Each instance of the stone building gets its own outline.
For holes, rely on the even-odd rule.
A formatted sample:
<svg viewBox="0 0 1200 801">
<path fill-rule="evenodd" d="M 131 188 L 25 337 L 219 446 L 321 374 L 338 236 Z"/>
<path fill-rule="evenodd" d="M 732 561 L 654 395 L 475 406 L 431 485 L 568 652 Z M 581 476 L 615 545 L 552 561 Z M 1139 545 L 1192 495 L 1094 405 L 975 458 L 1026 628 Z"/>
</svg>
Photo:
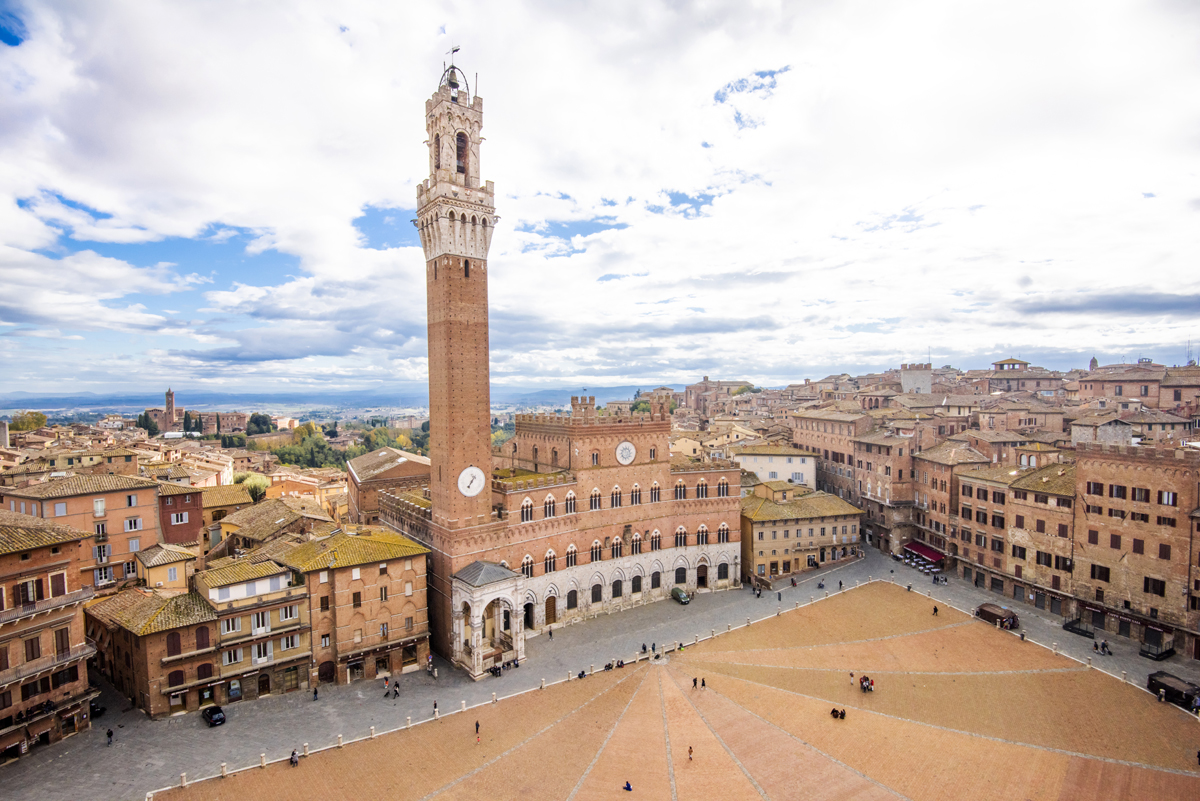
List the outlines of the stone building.
<svg viewBox="0 0 1200 801">
<path fill-rule="evenodd" d="M 49 481 L 24 488 L 0 490 L 0 503 L 11 511 L 31 514 L 79 530 L 92 532 L 88 545 L 91 551 L 80 555 L 81 582 L 99 588 L 112 588 L 136 574 L 135 554 L 144 547 L 160 541 L 158 497 L 159 483 L 134 476 L 107 474 L 83 474 Z"/>
<path fill-rule="evenodd" d="M 864 435 L 874 427 L 873 417 L 865 413 L 845 412 L 825 410 L 808 410 L 794 413 L 791 417 L 793 428 L 793 441 L 798 447 L 813 454 L 816 465 L 816 488 L 846 498 L 852 494 L 855 486 L 853 467 L 854 438 Z"/>
<path fill-rule="evenodd" d="M 159 526 L 163 542 L 180 545 L 197 544 L 202 540 L 203 520 L 203 494 L 202 489 L 168 482 L 160 482 L 158 490 L 159 502 Z"/>
<path fill-rule="evenodd" d="M 379 490 L 395 492 L 421 488 L 429 484 L 430 458 L 388 447 L 358 456 L 347 463 L 348 483 L 349 522 L 361 524 L 377 524 L 379 520 Z"/>
<path fill-rule="evenodd" d="M 83 605 L 95 595 L 92 586 L 82 583 L 78 557 L 90 533 L 24 514 L 0 509 L 0 758 L 15 758 L 38 746 L 61 740 L 66 735 L 90 728 L 88 702 L 100 693 L 89 689 L 87 660 L 96 652 L 85 637 Z"/>
<path fill-rule="evenodd" d="M 755 474 L 760 481 L 780 481 L 815 489 L 816 473 L 814 458 L 810 453 L 789 445 L 765 444 L 757 444 L 732 448 L 731 460 L 742 468 Z"/>
<path fill-rule="evenodd" d="M 959 475 L 965 471 L 988 464 L 988 459 L 963 443 L 948 441 L 913 456 L 913 468 L 915 472 L 913 521 L 916 530 L 914 536 L 917 541 L 943 555 L 950 553 L 947 541 L 963 535 L 959 526 L 968 527 L 966 533 L 974 535 L 974 517 L 968 519 L 965 512 L 960 516 Z M 917 548 L 919 554 L 930 556 L 923 548 Z"/>
<path fill-rule="evenodd" d="M 915 477 L 912 464 L 914 452 L 919 440 L 910 436 L 900 436 L 892 430 L 876 430 L 852 439 L 854 468 L 853 502 L 863 509 L 865 516 L 862 526 L 863 539 L 886 553 L 898 553 L 903 544 L 913 539 L 915 532 L 913 517 Z"/>
<path fill-rule="evenodd" d="M 753 493 L 741 499 L 742 562 L 745 580 L 767 585 L 778 578 L 815 568 L 858 554 L 862 510 L 835 496 L 822 492 L 815 492 L 780 481 L 768 481 L 755 485 Z"/>
<path fill-rule="evenodd" d="M 1139 640 L 1145 653 L 1156 655 L 1174 649 L 1200 659 L 1200 585 L 1195 584 L 1195 533 L 1200 527 L 1200 499 L 1197 495 L 1200 472 L 1200 451 L 1165 448 L 1085 445 L 1078 447 L 1075 516 L 1075 592 L 1081 603 L 1077 613 L 1082 625 Z"/>
<path fill-rule="evenodd" d="M 497 662 L 523 658 L 526 632 L 665 597 L 673 584 L 709 589 L 736 586 L 739 569 L 738 467 L 729 463 L 672 462 L 668 440 L 671 423 L 666 399 L 651 400 L 651 414 L 597 415 L 593 399 L 574 399 L 571 415 L 521 415 L 515 420 L 516 435 L 499 454 L 491 451 L 488 326 L 488 252 L 496 221 L 493 184 L 479 181 L 483 100 L 471 94 L 464 74 L 452 65 L 425 106 L 430 175 L 417 189 L 416 225 L 426 256 L 430 398 L 430 460 L 427 490 L 380 492 L 380 521 L 429 548 L 430 632 L 433 647 L 479 678 Z"/>
<path fill-rule="evenodd" d="M 280 553 L 278 560 L 304 575 L 308 596 L 313 658 L 308 679 L 310 683 L 347 683 L 358 678 L 374 679 L 418 670 L 426 665 L 429 657 L 426 558 L 429 551 L 408 538 L 386 530 L 361 528 L 310 541 Z"/>
</svg>

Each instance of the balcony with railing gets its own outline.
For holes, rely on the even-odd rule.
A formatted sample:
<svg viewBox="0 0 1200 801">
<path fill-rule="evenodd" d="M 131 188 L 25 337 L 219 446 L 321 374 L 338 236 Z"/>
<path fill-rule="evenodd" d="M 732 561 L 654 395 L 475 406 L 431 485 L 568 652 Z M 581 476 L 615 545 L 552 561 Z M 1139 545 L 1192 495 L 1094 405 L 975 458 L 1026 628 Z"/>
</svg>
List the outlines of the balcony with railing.
<svg viewBox="0 0 1200 801">
<path fill-rule="evenodd" d="M 35 615 L 54 611 L 61 608 L 89 600 L 94 597 L 95 591 L 93 587 L 87 586 L 78 590 L 62 595 L 44 599 L 31 604 L 23 604 L 0 612 L 0 625 Z"/>
<path fill-rule="evenodd" d="M 88 658 L 96 653 L 96 648 L 90 644 L 84 644 L 65 651 L 53 653 L 15 666 L 7 670 L 0 672 L 0 687 L 17 682 L 30 677 Z"/>
</svg>

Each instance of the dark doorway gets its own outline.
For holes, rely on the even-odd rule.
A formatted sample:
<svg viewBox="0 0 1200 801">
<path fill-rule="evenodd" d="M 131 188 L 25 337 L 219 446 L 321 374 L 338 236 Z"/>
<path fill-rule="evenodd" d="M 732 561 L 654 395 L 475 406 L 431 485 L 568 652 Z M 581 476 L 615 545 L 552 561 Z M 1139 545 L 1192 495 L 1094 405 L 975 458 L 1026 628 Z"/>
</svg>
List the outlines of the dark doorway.
<svg viewBox="0 0 1200 801">
<path fill-rule="evenodd" d="M 700 565 L 697 569 L 697 587 L 706 588 L 708 587 L 707 580 L 707 572 L 708 568 L 707 565 Z"/>
<path fill-rule="evenodd" d="M 258 682 L 258 693 L 260 696 L 269 694 L 271 685 L 269 675 L 264 673 L 259 675 Z"/>
<path fill-rule="evenodd" d="M 336 666 L 334 662 L 330 661 L 326 661 L 319 666 L 318 673 L 318 678 L 321 683 L 333 683 L 336 679 Z"/>
<path fill-rule="evenodd" d="M 534 606 L 531 602 L 524 605 L 524 625 L 526 629 L 532 629 L 534 626 Z"/>
</svg>

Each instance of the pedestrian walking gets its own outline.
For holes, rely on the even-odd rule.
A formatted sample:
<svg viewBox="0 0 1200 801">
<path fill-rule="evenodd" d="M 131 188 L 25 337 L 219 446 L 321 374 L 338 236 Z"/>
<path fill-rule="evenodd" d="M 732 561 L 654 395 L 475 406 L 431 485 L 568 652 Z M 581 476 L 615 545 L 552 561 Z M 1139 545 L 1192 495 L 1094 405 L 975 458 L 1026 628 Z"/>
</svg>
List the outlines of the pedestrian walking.
<svg viewBox="0 0 1200 801">
<path fill-rule="evenodd" d="M 706 689 L 706 686 L 705 681 L 702 677 L 701 682 L 701 690 Z"/>
<path fill-rule="evenodd" d="M 438 710 L 438 704 L 437 700 L 434 700 L 433 705 L 433 710 L 436 717 Z"/>
<path fill-rule="evenodd" d="M 1200 750 L 1198 750 L 1197 753 L 1198 764 L 1200 764 Z"/>
<path fill-rule="evenodd" d="M 475 723 L 475 729 L 477 736 L 480 732 L 480 724 L 478 720 Z"/>
<path fill-rule="evenodd" d="M 656 643 L 652 643 L 651 647 L 651 651 L 654 652 L 656 652 Z"/>
<path fill-rule="evenodd" d="M 477 733 L 477 745 L 479 745 L 481 744 L 481 740 L 479 735 Z"/>
<path fill-rule="evenodd" d="M 843 586 L 843 583 L 840 579 L 839 581 L 839 591 L 842 590 Z"/>
<path fill-rule="evenodd" d="M 933 608 L 933 616 L 937 616 L 938 614 L 938 607 L 935 605 Z"/>
<path fill-rule="evenodd" d="M 291 754 L 290 759 L 290 763 L 292 767 L 298 766 L 299 759 L 298 756 L 298 752 L 294 749 Z"/>
<path fill-rule="evenodd" d="M 692 761 L 693 754 L 693 750 L 692 746 L 689 746 L 688 751 L 688 755 L 689 761 Z"/>
<path fill-rule="evenodd" d="M 698 680 L 695 676 L 693 679 L 693 690 L 697 689 L 698 681 Z"/>
<path fill-rule="evenodd" d="M 399 691 L 397 682 L 392 682 L 392 693 L 393 699 L 398 698 Z"/>
<path fill-rule="evenodd" d="M 781 597 L 781 592 L 777 592 L 777 600 L 780 601 L 781 601 L 782 595 Z"/>
<path fill-rule="evenodd" d="M 107 736 L 107 745 L 110 747 L 113 741 L 114 733 L 110 727 L 106 732 Z"/>
<path fill-rule="evenodd" d="M 313 700 L 314 702 L 318 700 L 318 690 L 315 686 L 313 689 Z"/>
<path fill-rule="evenodd" d="M 390 684 L 390 677 L 385 677 L 385 694 L 386 696 L 386 692 L 389 688 Z"/>
</svg>

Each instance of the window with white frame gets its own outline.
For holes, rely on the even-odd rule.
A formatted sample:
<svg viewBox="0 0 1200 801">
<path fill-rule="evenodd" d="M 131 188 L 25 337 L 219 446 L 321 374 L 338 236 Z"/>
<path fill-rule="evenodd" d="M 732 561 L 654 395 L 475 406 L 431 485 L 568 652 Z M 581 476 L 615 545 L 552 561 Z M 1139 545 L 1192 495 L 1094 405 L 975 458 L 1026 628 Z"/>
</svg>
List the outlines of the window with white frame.
<svg viewBox="0 0 1200 801">
<path fill-rule="evenodd" d="M 252 614 L 252 626 L 254 633 L 269 631 L 271 627 L 270 611 L 260 611 Z"/>
<path fill-rule="evenodd" d="M 104 498 L 93 499 L 93 513 L 95 517 L 102 517 L 106 514 L 105 502 Z"/>
<path fill-rule="evenodd" d="M 361 572 L 360 568 L 352 568 L 352 580 L 360 580 Z"/>
<path fill-rule="evenodd" d="M 234 617 L 230 618 L 222 619 L 222 634 L 229 634 L 236 633 L 241 631 L 241 617 Z"/>
<path fill-rule="evenodd" d="M 171 513 L 171 522 L 173 525 L 186 524 L 188 521 L 188 512 Z"/>
<path fill-rule="evenodd" d="M 138 499 L 136 494 L 128 494 L 127 497 L 127 507 L 136 507 L 138 504 Z"/>
<path fill-rule="evenodd" d="M 255 643 L 253 647 L 254 661 L 255 664 L 260 664 L 271 660 L 273 652 L 273 644 L 270 640 L 263 642 Z"/>
<path fill-rule="evenodd" d="M 298 619 L 298 605 L 290 605 L 279 608 L 279 617 L 281 622 Z"/>
<path fill-rule="evenodd" d="M 106 585 L 114 582 L 114 572 L 111 566 L 94 569 L 94 580 L 96 585 Z"/>
<path fill-rule="evenodd" d="M 230 666 L 235 665 L 241 662 L 243 658 L 243 653 L 241 648 L 235 648 L 223 652 L 222 657 L 223 664 L 226 666 Z"/>
<path fill-rule="evenodd" d="M 143 529 L 142 518 L 127 518 L 124 522 L 124 529 L 126 532 L 139 531 Z"/>
<path fill-rule="evenodd" d="M 177 581 L 178 577 L 178 567 L 168 567 L 168 580 L 172 582 Z"/>
<path fill-rule="evenodd" d="M 136 553 L 140 551 L 140 538 L 130 538 L 128 541 L 130 553 Z"/>
<path fill-rule="evenodd" d="M 299 644 L 299 636 L 294 634 L 292 635 L 285 636 L 280 639 L 280 651 L 286 651 L 297 648 Z"/>
<path fill-rule="evenodd" d="M 65 516 L 67 513 L 67 504 L 64 502 L 58 502 L 54 504 L 55 516 Z"/>
</svg>

